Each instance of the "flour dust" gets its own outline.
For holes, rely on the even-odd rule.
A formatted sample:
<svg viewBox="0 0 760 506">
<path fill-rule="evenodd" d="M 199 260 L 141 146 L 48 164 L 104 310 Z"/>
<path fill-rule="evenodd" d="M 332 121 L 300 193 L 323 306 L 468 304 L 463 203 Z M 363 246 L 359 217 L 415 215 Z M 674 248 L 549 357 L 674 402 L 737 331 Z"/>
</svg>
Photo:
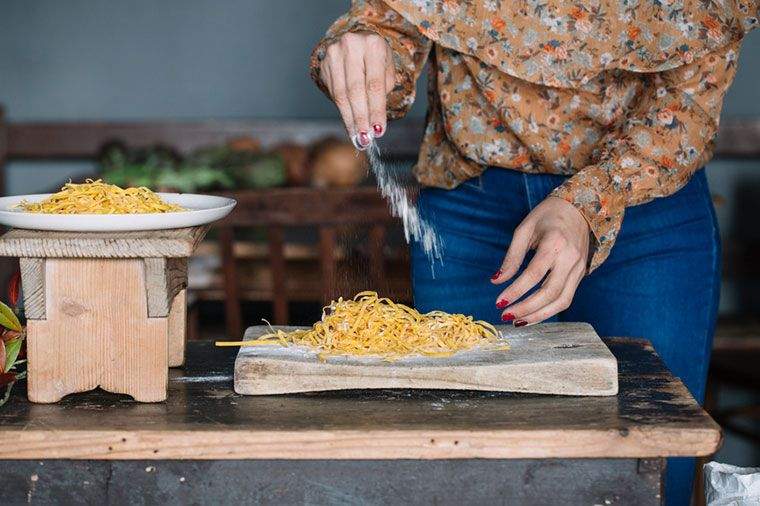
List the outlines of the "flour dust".
<svg viewBox="0 0 760 506">
<path fill-rule="evenodd" d="M 405 238 L 408 245 L 413 239 L 419 243 L 428 259 L 433 270 L 435 261 L 442 261 L 440 239 L 432 224 L 426 220 L 420 215 L 419 210 L 407 191 L 394 176 L 394 174 L 381 158 L 378 144 L 374 140 L 366 150 L 370 168 L 376 179 L 381 194 L 388 202 L 392 215 L 401 219 L 403 226 Z"/>
</svg>

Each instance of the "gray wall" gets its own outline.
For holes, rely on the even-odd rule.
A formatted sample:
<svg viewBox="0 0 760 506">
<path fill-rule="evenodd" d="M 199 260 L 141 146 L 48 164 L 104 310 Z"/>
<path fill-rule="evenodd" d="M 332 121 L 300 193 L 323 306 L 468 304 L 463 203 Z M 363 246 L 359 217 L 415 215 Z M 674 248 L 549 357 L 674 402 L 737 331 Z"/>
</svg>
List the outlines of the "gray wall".
<svg viewBox="0 0 760 506">
<path fill-rule="evenodd" d="M 333 110 L 306 77 L 309 51 L 331 21 L 347 5 L 345 0 L 291 0 L 269 1 L 243 0 L 1 0 L 0 5 L 0 98 L 13 119 L 52 119 L 109 118 L 130 119 L 169 117 L 181 118 L 258 116 L 273 117 L 330 116 Z"/>
<path fill-rule="evenodd" d="M 332 106 L 318 93 L 306 76 L 306 64 L 310 49 L 331 22 L 346 9 L 349 0 L 64 0 L 0 0 L 0 101 L 6 105 L 11 119 L 114 119 L 226 117 L 321 117 L 335 115 Z M 760 78 L 760 37 L 753 33 L 744 44 L 739 75 L 724 107 L 727 115 L 760 115 L 755 84 Z M 425 109 L 418 104 L 413 114 L 422 114 Z"/>
</svg>

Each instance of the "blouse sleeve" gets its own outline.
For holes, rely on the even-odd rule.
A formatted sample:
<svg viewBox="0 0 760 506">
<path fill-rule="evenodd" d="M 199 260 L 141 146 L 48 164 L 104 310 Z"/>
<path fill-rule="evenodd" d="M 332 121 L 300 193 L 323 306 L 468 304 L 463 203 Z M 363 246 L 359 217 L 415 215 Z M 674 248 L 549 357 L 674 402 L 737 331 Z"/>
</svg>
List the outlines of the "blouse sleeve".
<svg viewBox="0 0 760 506">
<path fill-rule="evenodd" d="M 389 45 L 393 53 L 396 79 L 395 87 L 387 98 L 388 117 L 393 119 L 403 117 L 408 111 L 414 101 L 416 82 L 423 68 L 432 44 L 430 40 L 421 35 L 419 30 L 381 0 L 352 0 L 350 10 L 333 24 L 312 52 L 310 66 L 311 77 L 324 93 L 328 94 L 319 74 L 320 64 L 325 55 L 326 48 L 347 32 L 369 31 L 382 36 Z"/>
<path fill-rule="evenodd" d="M 739 42 L 735 42 L 685 65 L 651 75 L 637 107 L 630 112 L 624 125 L 604 138 L 592 164 L 583 168 L 551 193 L 577 206 L 587 221 L 596 242 L 590 264 L 590 271 L 599 266 L 609 254 L 621 226 L 626 207 L 642 204 L 657 198 L 673 194 L 687 183 L 691 176 L 709 160 L 725 93 L 735 76 Z"/>
</svg>

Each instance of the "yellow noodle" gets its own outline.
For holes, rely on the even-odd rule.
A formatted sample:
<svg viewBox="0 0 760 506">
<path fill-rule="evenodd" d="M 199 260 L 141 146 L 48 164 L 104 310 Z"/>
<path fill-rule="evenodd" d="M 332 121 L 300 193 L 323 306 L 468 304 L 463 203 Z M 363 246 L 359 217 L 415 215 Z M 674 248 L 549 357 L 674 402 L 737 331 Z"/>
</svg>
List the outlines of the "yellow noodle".
<svg viewBox="0 0 760 506">
<path fill-rule="evenodd" d="M 492 324 L 482 321 L 474 321 L 472 317 L 438 311 L 422 314 L 414 309 L 386 298 L 380 298 L 376 292 L 366 291 L 358 294 L 351 300 L 339 299 L 324 308 L 322 319 L 314 324 L 311 329 L 300 329 L 289 332 L 277 329 L 256 339 L 239 342 L 216 342 L 217 346 L 256 346 L 265 344 L 300 345 L 314 348 L 321 359 L 334 355 L 377 356 L 390 361 L 409 355 L 420 355 L 432 357 L 447 357 L 457 352 L 481 346 L 502 350 L 508 347 Z"/>
<path fill-rule="evenodd" d="M 183 207 L 165 202 L 147 187 L 129 188 L 123 189 L 115 185 L 105 183 L 100 180 L 87 179 L 85 183 L 77 184 L 69 182 L 65 184 L 60 191 L 39 202 L 34 203 L 23 201 L 17 205 L 26 212 L 52 214 L 129 214 L 162 213 L 182 211 Z"/>
</svg>

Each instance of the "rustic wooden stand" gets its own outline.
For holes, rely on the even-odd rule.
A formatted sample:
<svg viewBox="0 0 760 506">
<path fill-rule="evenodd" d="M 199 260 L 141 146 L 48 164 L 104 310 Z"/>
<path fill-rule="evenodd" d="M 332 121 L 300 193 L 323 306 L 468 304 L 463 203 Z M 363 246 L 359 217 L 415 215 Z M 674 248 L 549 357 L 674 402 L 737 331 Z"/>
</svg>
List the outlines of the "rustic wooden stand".
<svg viewBox="0 0 760 506">
<path fill-rule="evenodd" d="M 0 238 L 0 256 L 20 257 L 25 313 L 27 319 L 28 395 L 30 401 L 38 403 L 56 403 L 67 394 L 86 391 L 99 387 L 110 392 L 127 394 L 142 402 L 164 401 L 167 395 L 168 368 L 184 365 L 186 312 L 187 259 L 205 234 L 207 226 L 182 229 L 138 232 L 84 233 L 37 231 L 13 229 Z"/>
</svg>

